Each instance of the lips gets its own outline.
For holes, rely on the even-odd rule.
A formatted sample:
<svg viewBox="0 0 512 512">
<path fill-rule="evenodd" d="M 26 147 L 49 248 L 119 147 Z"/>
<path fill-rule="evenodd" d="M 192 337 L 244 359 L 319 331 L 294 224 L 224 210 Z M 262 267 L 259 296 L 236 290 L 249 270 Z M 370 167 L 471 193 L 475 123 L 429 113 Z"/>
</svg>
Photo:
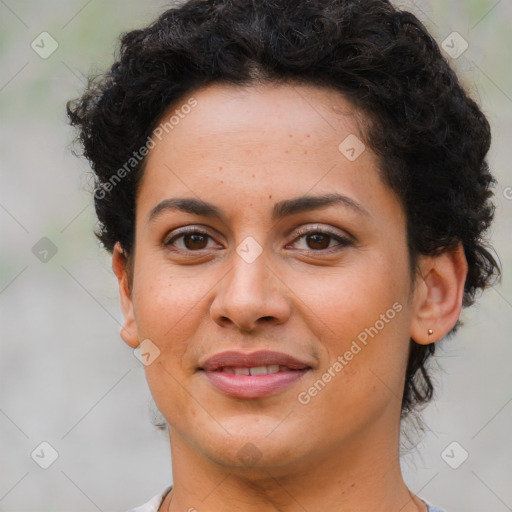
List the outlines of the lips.
<svg viewBox="0 0 512 512">
<path fill-rule="evenodd" d="M 240 368 L 277 367 L 284 367 L 288 370 L 302 370 L 310 367 L 307 362 L 301 361 L 294 357 L 284 353 L 269 351 L 261 351 L 250 353 L 246 353 L 234 351 L 227 351 L 215 355 L 206 360 L 200 367 L 202 369 L 206 371 L 216 371 L 226 368 Z"/>
<path fill-rule="evenodd" d="M 264 365 L 266 366 L 246 367 L 223 367 L 216 371 L 219 371 L 239 375 L 257 375 L 274 374 L 279 372 L 288 371 L 291 369 L 285 366 L 275 365 Z"/>
<path fill-rule="evenodd" d="M 303 377 L 312 367 L 307 363 L 287 354 L 269 351 L 261 351 L 250 353 L 245 353 L 237 351 L 229 351 L 214 355 L 201 364 L 199 368 L 214 388 L 224 394 L 237 398 L 260 398 L 277 394 L 285 389 Z"/>
</svg>

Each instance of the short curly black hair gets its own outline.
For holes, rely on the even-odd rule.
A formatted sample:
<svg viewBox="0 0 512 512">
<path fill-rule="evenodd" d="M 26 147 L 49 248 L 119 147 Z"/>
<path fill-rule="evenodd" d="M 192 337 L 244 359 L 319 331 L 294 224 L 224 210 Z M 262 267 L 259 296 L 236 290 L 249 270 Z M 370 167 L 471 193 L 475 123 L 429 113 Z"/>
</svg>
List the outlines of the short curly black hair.
<svg viewBox="0 0 512 512">
<path fill-rule="evenodd" d="M 379 159 L 381 178 L 396 192 L 406 212 L 408 245 L 413 276 L 419 254 L 437 254 L 462 243 L 469 268 L 464 290 L 463 307 L 473 304 L 477 292 L 488 286 L 501 272 L 484 237 L 494 215 L 491 187 L 496 184 L 486 161 L 491 139 L 489 123 L 477 104 L 466 94 L 457 77 L 424 25 L 410 12 L 399 10 L 384 0 L 191 0 L 166 10 L 151 26 L 122 34 L 120 56 L 105 75 L 91 79 L 84 95 L 66 105 L 71 124 L 79 128 L 79 140 L 95 174 L 95 205 L 100 227 L 96 235 L 110 253 L 118 240 L 129 258 L 134 244 L 135 198 L 145 161 L 137 151 L 144 146 L 167 110 L 197 89 L 215 82 L 243 86 L 260 83 L 306 84 L 338 90 L 366 119 L 363 138 Z M 402 417 L 432 398 L 433 388 L 426 364 L 436 344 L 420 345 L 411 340 L 402 405 Z M 460 319 L 448 334 L 453 334 L 460 324 Z"/>
</svg>

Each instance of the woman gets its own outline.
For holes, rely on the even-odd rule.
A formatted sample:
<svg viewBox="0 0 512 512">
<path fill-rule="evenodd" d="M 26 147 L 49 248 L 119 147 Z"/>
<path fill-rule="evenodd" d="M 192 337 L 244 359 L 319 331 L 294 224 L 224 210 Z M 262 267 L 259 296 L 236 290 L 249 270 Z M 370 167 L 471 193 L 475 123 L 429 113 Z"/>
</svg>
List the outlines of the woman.
<svg viewBox="0 0 512 512">
<path fill-rule="evenodd" d="M 399 467 L 400 421 L 431 398 L 433 389 L 426 367 L 437 341 L 457 331 L 460 312 L 500 271 L 483 238 L 493 218 L 492 177 L 485 159 L 491 141 L 488 121 L 467 95 L 433 39 L 413 14 L 397 10 L 386 0 L 240 0 L 191 0 L 167 11 L 150 26 L 124 34 L 120 59 L 75 102 L 68 104 L 68 113 L 96 175 L 95 205 L 101 228 L 96 235 L 112 254 L 125 320 L 120 336 L 139 353 L 154 400 L 168 423 L 174 483 L 136 511 L 367 511 L 440 511 L 407 489 Z"/>
</svg>

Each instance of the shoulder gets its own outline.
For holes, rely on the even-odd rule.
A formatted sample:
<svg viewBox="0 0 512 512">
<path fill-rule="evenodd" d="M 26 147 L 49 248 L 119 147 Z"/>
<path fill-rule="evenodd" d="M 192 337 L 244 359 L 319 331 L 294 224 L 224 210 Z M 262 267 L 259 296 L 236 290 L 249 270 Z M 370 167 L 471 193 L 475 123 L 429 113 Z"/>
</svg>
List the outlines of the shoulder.
<svg viewBox="0 0 512 512">
<path fill-rule="evenodd" d="M 445 512 L 445 511 L 432 505 L 428 504 L 427 503 L 428 511 L 429 512 Z"/>
<path fill-rule="evenodd" d="M 172 490 L 172 486 L 166 488 L 152 498 L 147 502 L 137 507 L 131 509 L 126 512 L 157 512 L 166 495 Z M 446 512 L 441 509 L 429 504 L 425 502 L 427 506 L 429 512 Z"/>
<path fill-rule="evenodd" d="M 158 509 L 163 501 L 165 497 L 172 488 L 172 486 L 166 488 L 156 495 L 150 500 L 144 504 L 126 511 L 128 512 L 158 512 Z"/>
</svg>

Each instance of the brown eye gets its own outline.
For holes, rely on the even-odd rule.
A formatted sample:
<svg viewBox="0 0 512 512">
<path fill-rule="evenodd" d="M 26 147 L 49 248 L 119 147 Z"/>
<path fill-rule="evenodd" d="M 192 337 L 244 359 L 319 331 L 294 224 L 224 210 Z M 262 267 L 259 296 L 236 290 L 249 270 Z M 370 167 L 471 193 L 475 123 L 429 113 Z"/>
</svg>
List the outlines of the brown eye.
<svg viewBox="0 0 512 512">
<path fill-rule="evenodd" d="M 332 237 L 329 235 L 317 233 L 315 234 L 307 235 L 306 238 L 308 247 L 314 250 L 325 249 L 329 247 Z"/>
<path fill-rule="evenodd" d="M 165 247 L 172 248 L 183 251 L 191 251 L 189 252 L 199 251 L 204 249 L 208 249 L 208 242 L 214 239 L 205 232 L 195 229 L 184 232 L 180 233 L 167 239 L 163 244 Z"/>
<path fill-rule="evenodd" d="M 208 237 L 201 234 L 188 234 L 183 236 L 183 242 L 186 248 L 191 250 L 198 249 L 202 249 L 206 247 L 207 243 L 207 239 Z"/>
<path fill-rule="evenodd" d="M 297 237 L 292 244 L 296 249 L 313 252 L 325 253 L 343 249 L 349 246 L 353 245 L 353 243 L 350 239 L 334 233 L 317 229 L 300 230 Z"/>
</svg>

